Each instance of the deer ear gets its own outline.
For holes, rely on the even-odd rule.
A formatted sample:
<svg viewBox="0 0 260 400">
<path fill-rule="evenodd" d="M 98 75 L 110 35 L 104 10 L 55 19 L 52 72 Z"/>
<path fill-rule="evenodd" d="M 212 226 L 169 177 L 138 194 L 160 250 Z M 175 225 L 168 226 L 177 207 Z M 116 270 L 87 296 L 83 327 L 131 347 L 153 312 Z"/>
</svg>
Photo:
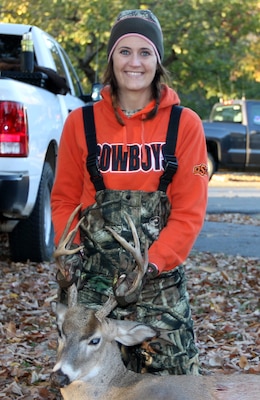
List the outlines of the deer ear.
<svg viewBox="0 0 260 400">
<path fill-rule="evenodd" d="M 157 336 L 157 332 L 151 327 L 141 323 L 132 321 L 127 321 L 113 320 L 117 326 L 117 330 L 115 340 L 124 345 L 128 346 L 132 346 L 140 343 L 147 339 Z"/>
<path fill-rule="evenodd" d="M 51 304 L 51 308 L 53 312 L 54 313 L 55 313 L 57 321 L 63 321 L 64 319 L 65 314 L 68 308 L 67 306 L 63 305 L 63 304 L 58 302 L 52 301 Z"/>
</svg>

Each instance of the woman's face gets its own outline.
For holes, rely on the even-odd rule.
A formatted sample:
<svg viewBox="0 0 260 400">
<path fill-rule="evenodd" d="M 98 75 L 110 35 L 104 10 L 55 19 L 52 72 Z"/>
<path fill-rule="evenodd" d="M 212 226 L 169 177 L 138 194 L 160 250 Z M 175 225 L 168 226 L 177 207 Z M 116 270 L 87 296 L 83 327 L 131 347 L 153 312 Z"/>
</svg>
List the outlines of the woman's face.
<svg viewBox="0 0 260 400">
<path fill-rule="evenodd" d="M 113 63 L 113 68 L 114 72 L 120 92 L 133 91 L 139 92 L 150 91 L 151 89 L 151 84 L 155 76 L 157 65 L 157 58 L 153 46 L 149 44 L 146 40 L 135 36 L 130 36 L 119 41 L 112 55 Z"/>
</svg>

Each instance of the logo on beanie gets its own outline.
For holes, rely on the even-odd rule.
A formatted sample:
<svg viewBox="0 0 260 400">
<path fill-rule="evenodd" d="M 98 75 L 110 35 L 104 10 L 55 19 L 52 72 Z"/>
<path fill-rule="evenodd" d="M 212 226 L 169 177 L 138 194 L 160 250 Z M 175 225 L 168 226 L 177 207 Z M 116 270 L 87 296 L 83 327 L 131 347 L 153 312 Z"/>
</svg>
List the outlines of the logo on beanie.
<svg viewBox="0 0 260 400">
<path fill-rule="evenodd" d="M 138 10 L 125 10 L 121 12 L 120 13 L 117 18 L 116 22 L 117 22 L 126 18 L 134 17 L 141 18 L 148 20 L 149 20 L 154 23 L 161 29 L 159 21 L 155 15 L 149 10 L 140 10 L 136 9 Z"/>
</svg>

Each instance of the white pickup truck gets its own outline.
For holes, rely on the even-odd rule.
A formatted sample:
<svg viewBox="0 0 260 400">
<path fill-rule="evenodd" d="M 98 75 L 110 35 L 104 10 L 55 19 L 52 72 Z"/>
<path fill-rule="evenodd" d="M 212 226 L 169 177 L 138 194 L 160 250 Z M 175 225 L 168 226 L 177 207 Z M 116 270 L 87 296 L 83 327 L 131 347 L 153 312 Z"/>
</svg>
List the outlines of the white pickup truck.
<svg viewBox="0 0 260 400">
<path fill-rule="evenodd" d="M 53 228 L 51 220 L 50 195 L 53 183 L 55 172 L 57 151 L 64 122 L 70 111 L 85 104 L 88 98 L 84 95 L 77 75 L 68 57 L 62 48 L 53 37 L 34 26 L 0 23 L 0 232 L 8 232 L 11 258 L 14 261 L 24 261 L 28 260 L 40 262 L 50 260 L 53 252 Z M 22 36 L 30 30 L 34 48 L 34 72 L 25 72 L 21 70 L 21 44 Z"/>
</svg>

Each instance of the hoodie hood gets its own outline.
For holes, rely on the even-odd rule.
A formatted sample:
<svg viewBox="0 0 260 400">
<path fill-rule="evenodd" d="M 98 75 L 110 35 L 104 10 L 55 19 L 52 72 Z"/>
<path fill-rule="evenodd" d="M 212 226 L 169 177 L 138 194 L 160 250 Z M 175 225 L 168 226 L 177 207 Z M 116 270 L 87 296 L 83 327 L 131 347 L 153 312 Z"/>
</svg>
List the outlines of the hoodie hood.
<svg viewBox="0 0 260 400">
<path fill-rule="evenodd" d="M 159 109 L 175 105 L 179 105 L 180 104 L 180 100 L 178 95 L 174 90 L 167 86 L 168 85 L 163 84 L 162 86 L 161 97 L 159 105 Z M 131 117 L 129 118 L 138 118 L 145 119 L 145 115 L 152 110 L 155 104 L 154 100 L 151 101 L 151 102 L 146 105 L 147 106 L 135 114 Z M 112 102 L 110 94 L 110 89 L 109 84 L 102 89 L 101 94 L 103 99 L 108 107 L 112 110 L 113 110 Z M 121 116 L 122 116 L 123 121 L 130 119 L 124 115 L 123 111 Z"/>
</svg>

